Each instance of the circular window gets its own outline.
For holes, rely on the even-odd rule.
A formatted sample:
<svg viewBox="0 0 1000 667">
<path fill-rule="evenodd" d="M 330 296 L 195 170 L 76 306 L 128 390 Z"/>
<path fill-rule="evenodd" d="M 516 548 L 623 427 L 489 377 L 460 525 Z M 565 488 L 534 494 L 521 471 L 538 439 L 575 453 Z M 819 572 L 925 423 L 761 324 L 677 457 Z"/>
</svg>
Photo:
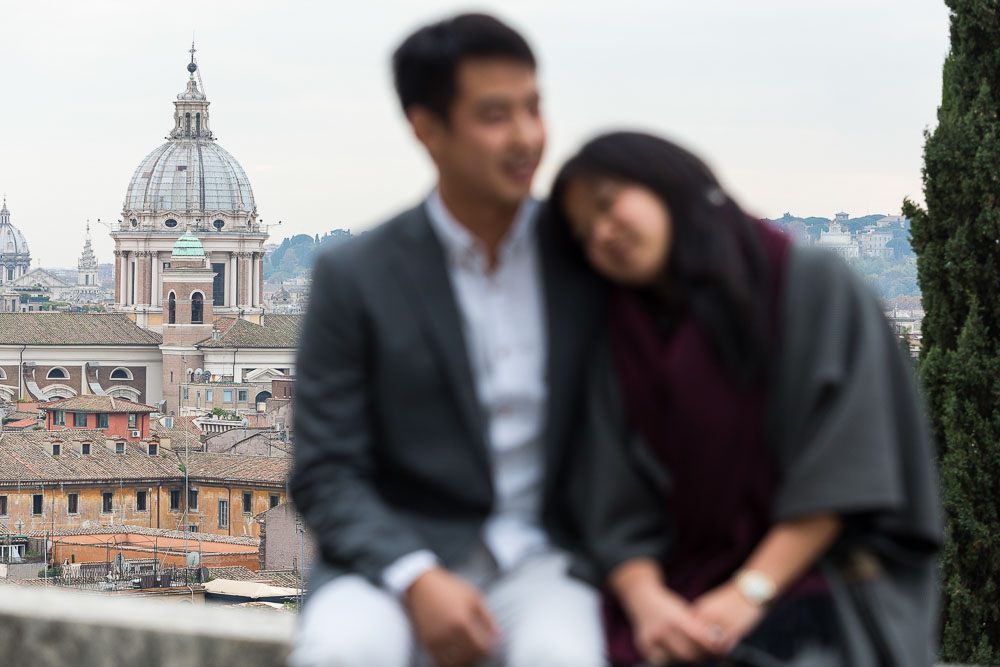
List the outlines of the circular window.
<svg viewBox="0 0 1000 667">
<path fill-rule="evenodd" d="M 137 227 L 138 224 L 137 219 L 133 218 L 129 220 L 132 227 Z"/>
<path fill-rule="evenodd" d="M 169 219 L 164 222 L 166 227 L 171 228 L 176 227 L 178 223 L 175 219 Z"/>
<path fill-rule="evenodd" d="M 223 220 L 221 219 L 216 219 L 212 224 L 217 230 L 221 230 L 225 224 Z"/>
</svg>

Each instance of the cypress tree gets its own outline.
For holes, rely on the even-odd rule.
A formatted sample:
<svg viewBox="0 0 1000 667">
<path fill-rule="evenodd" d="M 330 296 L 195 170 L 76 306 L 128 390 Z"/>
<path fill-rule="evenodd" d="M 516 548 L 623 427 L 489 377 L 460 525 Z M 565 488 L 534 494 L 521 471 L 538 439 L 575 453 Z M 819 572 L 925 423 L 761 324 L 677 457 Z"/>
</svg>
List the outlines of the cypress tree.
<svg viewBox="0 0 1000 667">
<path fill-rule="evenodd" d="M 1000 664 L 1000 401 L 1000 118 L 1000 7 L 997 0 L 946 0 L 950 13 L 951 49 L 944 66 L 942 99 L 936 129 L 926 134 L 923 172 L 925 208 L 904 201 L 904 212 L 912 221 L 912 245 L 918 257 L 918 277 L 925 311 L 920 371 L 939 448 L 946 529 L 942 568 L 943 594 L 941 652 L 943 661 Z"/>
</svg>

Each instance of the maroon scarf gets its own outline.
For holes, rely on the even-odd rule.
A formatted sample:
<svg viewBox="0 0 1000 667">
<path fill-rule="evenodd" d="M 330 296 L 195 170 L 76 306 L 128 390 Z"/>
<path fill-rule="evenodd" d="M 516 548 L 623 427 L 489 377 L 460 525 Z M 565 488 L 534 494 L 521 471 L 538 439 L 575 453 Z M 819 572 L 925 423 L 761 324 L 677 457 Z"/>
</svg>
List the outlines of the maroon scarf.
<svg viewBox="0 0 1000 667">
<path fill-rule="evenodd" d="M 650 309 L 637 292 L 620 288 L 612 299 L 611 316 L 613 354 L 628 420 L 667 469 L 671 484 L 664 506 L 670 518 L 672 546 L 666 562 L 667 585 L 689 601 L 726 581 L 744 562 L 771 526 L 772 507 L 779 483 L 777 461 L 763 433 L 769 388 L 763 383 L 742 388 L 722 362 L 702 327 L 689 314 L 679 316 L 667 334 L 657 325 Z M 760 222 L 758 228 L 770 271 L 771 340 L 775 339 L 777 302 L 790 241 L 782 233 Z M 638 662 L 627 620 L 612 599 L 605 606 L 610 656 L 617 663 Z"/>
</svg>

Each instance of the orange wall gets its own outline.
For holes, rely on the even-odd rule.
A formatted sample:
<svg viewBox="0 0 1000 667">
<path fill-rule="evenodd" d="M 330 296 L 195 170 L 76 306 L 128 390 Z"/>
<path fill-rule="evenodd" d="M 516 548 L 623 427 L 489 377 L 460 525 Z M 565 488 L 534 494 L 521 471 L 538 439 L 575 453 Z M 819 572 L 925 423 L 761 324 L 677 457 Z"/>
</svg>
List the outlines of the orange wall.
<svg viewBox="0 0 1000 667">
<path fill-rule="evenodd" d="M 101 430 L 109 436 L 124 438 L 134 442 L 147 438 L 149 434 L 149 414 L 136 413 L 136 425 L 133 429 L 128 426 L 128 414 L 122 413 L 109 413 L 108 429 L 98 429 L 98 413 L 87 413 L 87 426 L 74 427 L 74 413 L 65 412 L 65 425 L 58 425 L 54 424 L 55 410 L 46 410 L 46 430 L 53 431 L 84 429 Z M 131 430 L 140 430 L 140 436 L 134 438 L 131 434 Z"/>
<path fill-rule="evenodd" d="M 52 562 L 57 564 L 67 561 L 73 563 L 96 562 L 106 562 L 120 553 L 127 559 L 142 559 L 155 557 L 163 562 L 164 567 L 185 567 L 185 552 L 177 550 L 165 551 L 149 548 L 115 543 L 115 535 L 102 536 L 111 544 L 83 544 L 75 542 L 73 537 L 53 538 Z M 212 551 L 214 544 L 204 542 L 201 546 L 201 564 L 207 567 L 220 567 L 243 566 L 255 571 L 259 569 L 259 558 L 256 548 L 251 552 L 218 553 Z M 192 540 L 189 551 L 198 551 L 199 546 L 197 541 Z"/>
<path fill-rule="evenodd" d="M 278 495 L 279 503 L 285 501 L 285 490 L 191 484 L 191 488 L 198 490 L 198 509 L 190 509 L 185 524 L 183 484 L 170 483 L 166 485 L 124 485 L 90 486 L 48 485 L 44 488 L 0 488 L 0 496 L 7 496 L 8 515 L 0 519 L 12 526 L 19 519 L 25 523 L 25 531 L 98 527 L 103 525 L 120 524 L 179 530 L 184 530 L 187 525 L 197 525 L 199 532 L 220 535 L 259 537 L 259 524 L 253 520 L 253 515 L 269 509 L 269 495 Z M 219 528 L 218 503 L 220 499 L 229 501 L 229 527 Z M 253 512 L 246 516 L 242 511 L 242 494 L 245 490 L 253 494 Z M 79 494 L 78 513 L 73 515 L 68 514 L 68 496 L 71 492 Z M 145 490 L 147 494 L 146 511 L 136 511 L 136 490 Z M 32 496 L 36 494 L 43 494 L 42 515 L 32 515 Z M 179 490 L 181 497 L 179 510 L 170 510 L 170 490 Z M 112 513 L 104 513 L 102 492 L 113 492 Z"/>
</svg>

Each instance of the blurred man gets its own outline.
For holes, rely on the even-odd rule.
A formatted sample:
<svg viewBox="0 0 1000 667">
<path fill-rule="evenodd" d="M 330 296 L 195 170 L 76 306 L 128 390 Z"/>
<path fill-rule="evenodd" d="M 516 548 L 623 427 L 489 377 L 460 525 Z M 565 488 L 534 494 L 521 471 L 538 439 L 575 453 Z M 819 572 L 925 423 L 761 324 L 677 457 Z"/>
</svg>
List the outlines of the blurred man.
<svg viewBox="0 0 1000 667">
<path fill-rule="evenodd" d="M 597 593 L 567 574 L 567 550 L 576 546 L 562 500 L 571 431 L 579 414 L 583 374 L 599 316 L 600 289 L 583 264 L 542 220 L 529 191 L 546 141 L 533 53 L 522 36 L 489 15 L 462 15 L 419 29 L 393 55 L 395 84 L 407 120 L 436 167 L 439 182 L 426 200 L 363 236 L 321 254 L 314 269 L 314 285 L 297 364 L 296 463 L 291 486 L 295 502 L 319 540 L 322 562 L 316 565 L 292 664 L 385 667 L 426 664 L 579 667 L 605 664 Z"/>
</svg>

